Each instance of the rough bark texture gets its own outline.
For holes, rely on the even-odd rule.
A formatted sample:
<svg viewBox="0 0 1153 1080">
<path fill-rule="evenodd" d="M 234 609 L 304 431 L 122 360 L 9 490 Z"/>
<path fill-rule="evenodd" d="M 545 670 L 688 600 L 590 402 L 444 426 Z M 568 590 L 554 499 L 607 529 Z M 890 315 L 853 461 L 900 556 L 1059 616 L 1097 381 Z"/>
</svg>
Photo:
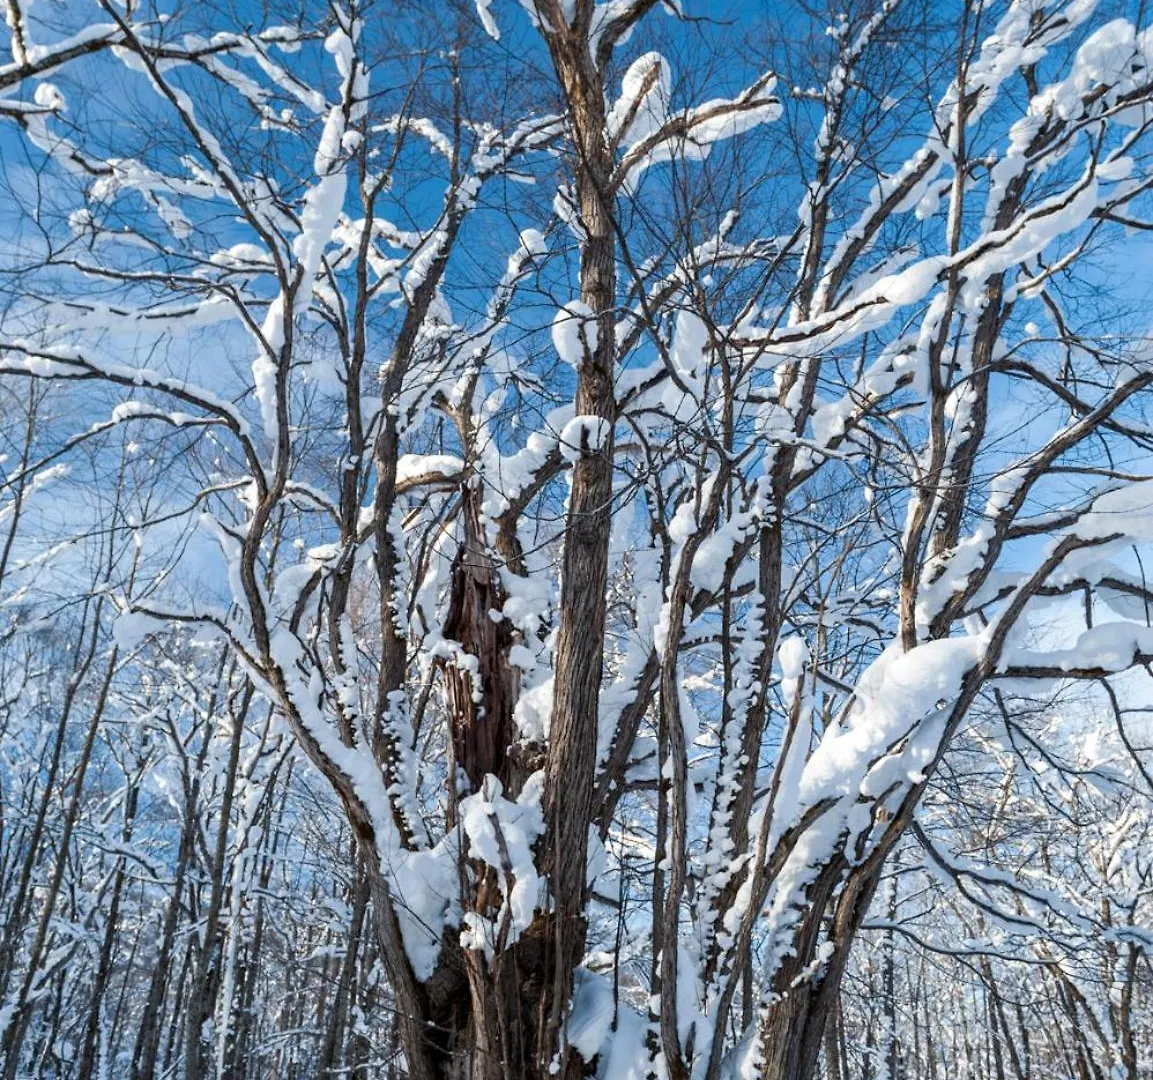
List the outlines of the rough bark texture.
<svg viewBox="0 0 1153 1080">
<path fill-rule="evenodd" d="M 545 1070 L 553 1056 L 572 986 L 572 973 L 584 953 L 586 927 L 583 915 L 589 822 L 593 816 L 599 692 L 602 672 L 612 481 L 612 435 L 574 462 L 563 552 L 559 625 L 555 657 L 555 688 L 548 755 L 543 860 L 555 905 L 555 957 L 547 1023 L 538 1053 L 538 1067 Z M 604 83 L 590 52 L 588 36 L 593 4 L 582 4 L 571 27 L 557 10 L 552 17 L 553 31 L 545 33 L 572 124 L 577 202 L 586 237 L 581 248 L 580 277 L 581 299 L 593 314 L 597 328 L 595 348 L 586 351 L 578 373 L 575 413 L 612 421 L 616 413 L 613 383 L 616 270 L 610 183 L 613 156 L 606 140 Z M 560 1074 L 567 1078 L 581 1073 L 580 1058 L 561 1047 Z"/>
<path fill-rule="evenodd" d="M 471 487 L 462 492 L 462 516 L 465 535 L 452 567 L 450 608 L 445 624 L 445 636 L 458 643 L 464 652 L 476 660 L 479 686 L 469 672 L 452 663 L 445 666 L 445 680 L 456 765 L 466 773 L 472 791 L 478 790 L 486 775 L 493 775 L 507 785 L 509 780 L 509 750 L 515 739 L 513 713 L 518 687 L 517 671 L 509 664 L 509 651 L 515 640 L 509 621 L 495 617 L 503 608 L 506 598 L 494 557 L 485 547 L 475 491 Z"/>
<path fill-rule="evenodd" d="M 444 631 L 475 661 L 475 676 L 461 664 L 445 664 L 444 674 L 452 738 L 457 790 L 479 791 L 487 776 L 497 777 L 510 795 L 520 790 L 527 773 L 510 751 L 516 735 L 512 717 L 519 678 L 508 657 L 515 638 L 507 620 L 494 618 L 506 601 L 497 562 L 485 544 L 475 490 L 467 484 L 462 493 L 461 513 L 463 537 L 452 567 L 450 608 Z M 438 1053 L 438 1066 L 447 1079 L 492 1080 L 537 1075 L 536 1064 L 547 992 L 553 981 L 552 919 L 542 914 L 519 939 L 487 960 L 481 951 L 462 949 L 454 932 L 446 935 L 437 972 L 427 986 L 431 1021 L 448 1033 Z M 496 871 L 478 861 L 469 861 L 461 885 L 465 907 L 491 920 L 500 913 L 501 893 Z"/>
</svg>

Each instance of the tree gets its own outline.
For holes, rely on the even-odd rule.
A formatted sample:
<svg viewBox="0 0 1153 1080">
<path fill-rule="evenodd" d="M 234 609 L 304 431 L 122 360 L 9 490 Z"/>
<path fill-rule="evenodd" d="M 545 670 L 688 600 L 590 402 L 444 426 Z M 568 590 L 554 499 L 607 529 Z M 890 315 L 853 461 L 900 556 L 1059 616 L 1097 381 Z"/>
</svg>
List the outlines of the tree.
<svg viewBox="0 0 1153 1080">
<path fill-rule="evenodd" d="M 105 471 L 122 428 L 147 447 L 150 497 L 107 528 L 135 544 L 130 573 L 109 564 L 94 603 L 120 609 L 107 662 L 176 626 L 223 642 L 231 723 L 212 848 L 203 851 L 204 923 L 179 973 L 184 1075 L 205 1076 L 220 1008 L 228 849 L 245 720 L 258 693 L 338 800 L 353 834 L 350 942 L 369 903 L 406 1074 L 419 1079 L 619 1075 L 812 1077 L 887 859 L 907 839 L 948 868 L 919 804 L 981 710 L 1047 698 L 1069 680 L 1103 684 L 1153 659 L 1140 546 L 1151 538 L 1144 392 L 1153 381 L 1141 325 L 1121 333 L 1107 320 L 1132 299 L 1114 273 L 1147 226 L 1153 39 L 1136 18 L 1098 19 L 1090 2 L 860 2 L 830 21 L 788 8 L 763 63 L 709 67 L 739 31 L 696 23 L 670 0 L 478 2 L 436 11 L 331 5 L 257 30 L 244 10 L 153 10 L 101 0 L 72 27 L 8 1 L 11 64 L 0 70 L 0 112 L 22 127 L 28 162 L 8 197 L 36 226 L 9 261 L 12 302 L 0 328 L 0 377 L 20 401 L 80 382 L 85 412 L 5 475 L 15 533 L 44 471 L 82 449 Z M 8 1076 L 16 1075 L 34 1000 L 35 964 L 4 1017 Z M 359 945 L 349 945 L 329 1038 L 339 1040 Z M 198 842 L 200 762 L 186 787 L 187 846 Z M 24 523 L 19 557 L 60 536 Z M 160 1021 L 168 958 L 148 1006 Z M 41 904 L 40 953 L 58 901 Z M 150 1028 L 141 1052 L 154 1061 L 161 1032 Z M 1125 937 L 1137 965 L 1149 939 Z M 1078 633 L 1066 599 L 1083 599 Z"/>
</svg>

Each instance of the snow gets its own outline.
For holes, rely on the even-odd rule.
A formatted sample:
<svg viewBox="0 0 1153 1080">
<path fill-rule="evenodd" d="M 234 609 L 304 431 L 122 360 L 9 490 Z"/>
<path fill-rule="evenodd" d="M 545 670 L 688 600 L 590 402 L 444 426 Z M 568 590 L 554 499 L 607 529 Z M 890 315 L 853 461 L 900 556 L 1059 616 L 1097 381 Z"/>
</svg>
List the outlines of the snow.
<svg viewBox="0 0 1153 1080">
<path fill-rule="evenodd" d="M 801 806 L 810 806 L 829 796 L 856 796 L 868 766 L 933 712 L 949 706 L 960 690 L 962 680 L 982 657 L 986 643 L 983 635 L 926 642 L 905 653 L 893 644 L 869 667 L 857 682 L 856 702 L 845 722 L 826 731 L 804 768 L 799 792 Z"/>
<path fill-rule="evenodd" d="M 33 96 L 34 102 L 43 109 L 57 112 L 65 110 L 65 99 L 63 93 L 53 84 L 49 82 L 41 82 L 35 89 Z"/>
<path fill-rule="evenodd" d="M 544 829 L 541 801 L 544 773 L 537 772 L 527 780 L 516 802 L 504 798 L 502 784 L 493 775 L 486 776 L 479 791 L 462 799 L 458 806 L 460 827 L 466 839 L 469 855 L 493 868 L 504 900 L 500 914 L 490 920 L 474 912 L 462 933 L 462 943 L 467 948 L 481 949 L 490 957 L 500 934 L 511 945 L 532 922 L 536 911 L 544 900 L 544 884 L 537 874 L 532 848 Z"/>
<path fill-rule="evenodd" d="M 690 580 L 696 587 L 712 592 L 719 590 L 723 582 L 728 561 L 738 546 L 743 542 L 752 523 L 751 515 L 738 513 L 705 538 L 700 544 L 694 556 Z"/>
<path fill-rule="evenodd" d="M 1097 594 L 1100 600 L 1115 613 L 1129 619 L 1148 625 L 1153 622 L 1153 600 L 1146 599 L 1142 594 L 1145 587 L 1144 582 L 1138 577 L 1127 573 L 1116 566 L 1107 564 L 1100 567 L 1101 572 L 1097 587 Z M 1109 584 L 1109 581 L 1130 586 L 1134 591 L 1124 591 Z"/>
<path fill-rule="evenodd" d="M 589 306 L 581 300 L 569 302 L 559 309 L 552 323 L 552 339 L 555 350 L 564 362 L 578 369 L 583 365 L 585 357 L 596 353 L 598 338 L 598 326 L 596 317 Z"/>
<path fill-rule="evenodd" d="M 558 445 L 562 457 L 573 464 L 584 456 L 597 454 L 609 444 L 612 433 L 612 422 L 596 415 L 580 415 L 574 417 L 566 423 L 559 436 Z"/>
<path fill-rule="evenodd" d="M 614 1018 L 614 996 L 611 982 L 605 977 L 590 971 L 582 965 L 574 973 L 574 987 L 570 1012 L 565 1025 L 565 1035 L 570 1045 L 575 1048 L 585 1061 L 592 1061 L 601 1052 L 610 1033 Z"/>
<path fill-rule="evenodd" d="M 296 312 L 307 310 L 322 256 L 331 238 L 342 209 L 347 184 L 346 175 L 341 163 L 343 156 L 342 141 L 345 133 L 343 108 L 335 105 L 329 111 L 315 157 L 314 168 L 319 178 L 306 194 L 301 219 L 301 231 L 292 244 L 301 268 L 301 278 L 295 300 Z"/>
<path fill-rule="evenodd" d="M 141 644 L 148 635 L 163 627 L 165 623 L 148 614 L 125 609 L 115 620 L 112 625 L 112 634 L 118 648 L 123 652 L 129 652 Z"/>
<path fill-rule="evenodd" d="M 1090 510 L 1080 518 L 1075 530 L 1077 535 L 1087 540 L 1096 540 L 1122 536 L 1142 542 L 1153 542 L 1153 480 L 1132 481 L 1122 486 L 1099 495 L 1093 500 Z"/>
<path fill-rule="evenodd" d="M 809 660 L 809 651 L 803 637 L 799 635 L 794 635 L 783 640 L 778 647 L 777 659 L 783 678 L 792 681 L 800 679 Z"/>
<path fill-rule="evenodd" d="M 1153 656 L 1153 628 L 1138 623 L 1116 621 L 1100 623 L 1081 633 L 1074 645 L 1066 649 L 1050 649 L 1036 653 L 1025 649 L 1007 650 L 999 666 L 1002 670 L 1013 667 L 1039 666 L 1067 671 L 1074 669 L 1098 669 L 1108 672 L 1121 672 L 1132 666 L 1139 656 Z"/>
<path fill-rule="evenodd" d="M 717 99 L 700 106 L 688 115 L 692 141 L 702 148 L 716 142 L 736 137 L 760 125 L 771 123 L 780 117 L 783 108 L 774 100 L 761 103 L 748 108 L 734 109 L 729 106 L 745 103 L 743 98 L 731 99 Z"/>
<path fill-rule="evenodd" d="M 86 44 L 118 36 L 119 28 L 115 23 L 91 23 L 75 33 L 53 43 L 42 45 L 30 44 L 27 49 L 27 64 L 43 64 L 52 57 L 61 55 Z M 6 4 L 6 15 L 9 20 L 13 17 L 13 9 Z M 25 2 L 20 5 L 26 14 L 30 5 Z"/>
<path fill-rule="evenodd" d="M 442 933 L 446 926 L 456 925 L 458 914 L 454 897 L 458 896 L 457 861 L 451 838 L 446 838 L 434 850 L 410 852 L 394 859 L 390 867 L 390 889 L 394 896 L 406 954 L 418 979 L 427 980 L 433 973 L 440 954 Z"/>
<path fill-rule="evenodd" d="M 500 41 L 500 32 L 491 10 L 493 0 L 475 0 L 477 13 L 486 32 L 493 40 Z"/>
<path fill-rule="evenodd" d="M 615 1027 L 601 1045 L 598 1075 L 608 1080 L 646 1080 L 652 1075 L 652 1065 L 646 1041 L 653 1030 L 642 1014 L 622 1001 L 618 1006 L 615 1018 Z M 593 1014 L 595 1006 L 604 1007 L 599 1001 L 595 1001 L 593 1006 L 588 1008 L 586 1016 Z M 584 1045 L 591 1045 L 593 1039 L 591 1033 Z M 587 1033 L 591 1026 L 586 1019 L 584 1029 Z"/>
<path fill-rule="evenodd" d="M 1129 76 L 1119 89 L 1124 90 L 1131 77 L 1132 64 L 1142 56 L 1144 41 L 1139 42 L 1135 27 L 1127 18 L 1116 18 L 1094 31 L 1077 50 L 1071 82 L 1080 95 L 1085 95 L 1098 85 L 1115 83 L 1119 76 Z"/>
<path fill-rule="evenodd" d="M 607 114 L 606 125 L 610 138 L 635 143 L 655 133 L 667 119 L 671 90 L 672 76 L 669 64 L 659 53 L 649 52 L 637 58 L 629 67 L 623 77 L 621 94 Z"/>
<path fill-rule="evenodd" d="M 255 396 L 259 406 L 264 431 L 267 438 L 274 441 L 278 436 L 278 423 L 279 407 L 277 397 L 277 386 L 280 352 L 284 345 L 284 298 L 281 294 L 270 304 L 261 328 L 261 350 L 252 363 Z"/>
<path fill-rule="evenodd" d="M 463 472 L 465 465 L 463 460 L 455 455 L 443 454 L 402 454 L 397 460 L 397 484 L 405 484 L 422 478 L 439 476 L 452 477 L 459 476 Z"/>
<path fill-rule="evenodd" d="M 453 155 L 453 144 L 451 139 L 441 131 L 431 119 L 397 115 L 376 126 L 375 130 L 398 134 L 403 130 L 411 131 L 425 139 L 429 142 L 431 149 L 443 156 L 447 160 L 451 160 Z"/>
<path fill-rule="evenodd" d="M 550 728 L 552 705 L 554 694 L 554 681 L 551 676 L 521 688 L 514 711 L 514 719 L 518 731 L 523 739 L 529 741 L 542 741 L 547 739 Z"/>
<path fill-rule="evenodd" d="M 781 116 L 782 108 L 774 93 L 776 81 L 772 75 L 764 76 L 734 98 L 718 98 L 670 117 L 668 125 L 656 124 L 653 118 L 663 115 L 659 107 L 667 95 L 657 93 L 667 70 L 665 63 L 649 59 L 647 68 L 657 74 L 656 85 L 643 98 L 642 130 L 652 129 L 645 136 L 635 136 L 625 150 L 625 167 L 621 174 L 627 188 L 634 187 L 640 174 L 650 167 L 678 158 L 685 160 L 704 160 L 715 143 L 736 137 L 758 126 L 774 122 Z M 639 94 L 644 84 L 642 69 L 630 70 L 632 79 L 626 78 L 626 86 L 620 102 L 625 102 L 630 92 Z M 614 109 L 615 122 L 622 123 L 627 116 L 627 106 L 623 104 L 619 112 Z M 659 135 L 666 126 L 669 132 L 665 138 Z"/>
</svg>

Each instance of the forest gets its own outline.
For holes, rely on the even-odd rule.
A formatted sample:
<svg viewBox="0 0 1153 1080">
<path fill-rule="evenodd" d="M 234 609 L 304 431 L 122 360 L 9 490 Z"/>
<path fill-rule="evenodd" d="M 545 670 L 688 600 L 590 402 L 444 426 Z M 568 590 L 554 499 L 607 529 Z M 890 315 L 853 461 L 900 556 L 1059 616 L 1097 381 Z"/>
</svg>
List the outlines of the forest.
<svg viewBox="0 0 1153 1080">
<path fill-rule="evenodd" d="M 0 1080 L 1153 1080 L 1153 582 L 1153 11 L 1145 0 L 0 0 L 0 834 Z"/>
</svg>

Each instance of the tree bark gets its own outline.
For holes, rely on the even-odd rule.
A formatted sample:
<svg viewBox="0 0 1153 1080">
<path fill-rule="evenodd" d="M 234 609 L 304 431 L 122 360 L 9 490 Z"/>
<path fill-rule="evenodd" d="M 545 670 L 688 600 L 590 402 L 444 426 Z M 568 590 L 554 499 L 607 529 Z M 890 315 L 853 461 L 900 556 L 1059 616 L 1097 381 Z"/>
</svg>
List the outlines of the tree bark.
<svg viewBox="0 0 1153 1080">
<path fill-rule="evenodd" d="M 551 27 L 545 34 L 572 123 L 576 196 L 584 235 L 580 258 L 580 297 L 595 321 L 596 342 L 585 351 L 577 375 L 576 414 L 600 418 L 609 431 L 596 448 L 582 453 L 573 466 L 563 554 L 545 804 L 546 830 L 541 853 L 555 907 L 550 927 L 554 952 L 547 1018 L 537 1050 L 537 1067 L 543 1074 L 559 1051 L 559 1074 L 564 1080 L 579 1075 L 583 1065 L 559 1038 L 572 987 L 573 971 L 584 955 L 586 928 L 584 917 L 588 832 L 593 813 L 599 694 L 602 674 L 613 473 L 612 427 L 616 410 L 614 387 L 616 264 L 610 187 L 613 157 L 606 140 L 605 85 L 588 47 L 593 4 L 581 4 L 571 26 L 557 4 L 549 4 Z"/>
</svg>

